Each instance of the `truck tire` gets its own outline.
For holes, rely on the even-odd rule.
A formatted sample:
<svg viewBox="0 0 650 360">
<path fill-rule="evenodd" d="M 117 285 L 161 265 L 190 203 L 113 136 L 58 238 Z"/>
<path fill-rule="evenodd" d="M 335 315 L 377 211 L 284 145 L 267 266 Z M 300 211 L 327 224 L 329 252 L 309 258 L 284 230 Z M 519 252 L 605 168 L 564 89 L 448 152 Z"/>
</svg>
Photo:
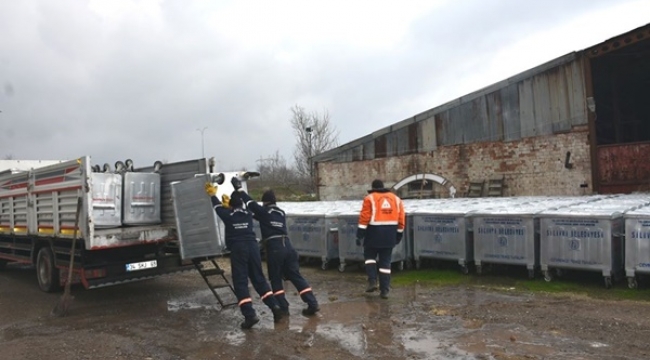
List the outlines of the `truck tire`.
<svg viewBox="0 0 650 360">
<path fill-rule="evenodd" d="M 48 247 L 42 247 L 37 254 L 36 269 L 36 273 L 40 289 L 45 292 L 56 292 L 61 289 L 60 280 L 60 273 L 58 269 L 55 265 L 55 259 L 52 250 Z"/>
</svg>

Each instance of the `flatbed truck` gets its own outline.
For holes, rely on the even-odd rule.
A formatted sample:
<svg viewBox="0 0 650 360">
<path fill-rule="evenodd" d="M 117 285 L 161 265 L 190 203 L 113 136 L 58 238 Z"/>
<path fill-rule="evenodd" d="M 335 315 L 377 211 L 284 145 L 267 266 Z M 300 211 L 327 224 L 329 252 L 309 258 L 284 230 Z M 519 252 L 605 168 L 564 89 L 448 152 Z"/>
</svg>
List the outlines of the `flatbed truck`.
<svg viewBox="0 0 650 360">
<path fill-rule="evenodd" d="M 150 183 L 130 184 L 135 190 L 128 193 L 119 184 L 120 173 L 111 173 L 105 164 L 103 173 L 97 165 L 93 166 L 88 155 L 74 160 L 55 162 L 49 165 L 25 170 L 6 170 L 0 173 L 0 270 L 10 263 L 34 264 L 39 287 L 47 293 L 60 290 L 67 278 L 68 272 L 72 267 L 74 281 L 89 289 L 131 282 L 194 269 L 191 259 L 182 259 L 179 252 L 179 240 L 171 188 L 173 183 L 194 178 L 198 175 L 210 173 L 213 161 L 204 158 L 128 170 L 136 174 L 159 174 L 160 182 L 157 188 L 150 187 Z M 157 198 L 159 202 L 159 221 L 148 224 L 122 224 L 117 218 L 124 217 L 124 202 L 129 201 L 131 215 L 137 211 L 152 211 Z M 71 257 L 72 243 L 75 242 L 74 253 Z M 77 215 L 78 202 L 80 202 L 80 211 Z M 80 223 L 74 224 L 78 216 Z"/>
</svg>

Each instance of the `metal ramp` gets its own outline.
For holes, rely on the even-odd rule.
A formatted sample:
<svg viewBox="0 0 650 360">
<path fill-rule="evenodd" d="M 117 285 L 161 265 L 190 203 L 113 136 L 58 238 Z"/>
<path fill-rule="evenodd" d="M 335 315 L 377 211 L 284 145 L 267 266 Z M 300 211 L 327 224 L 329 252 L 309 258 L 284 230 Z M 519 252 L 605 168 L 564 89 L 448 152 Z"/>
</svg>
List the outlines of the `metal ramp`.
<svg viewBox="0 0 650 360">
<path fill-rule="evenodd" d="M 238 303 L 237 299 L 234 292 L 234 289 L 225 275 L 225 271 L 218 265 L 214 258 L 205 258 L 203 259 L 194 259 L 192 260 L 195 267 L 221 306 L 222 308 L 235 305 Z M 235 301 L 227 301 L 223 298 L 231 298 Z"/>
</svg>

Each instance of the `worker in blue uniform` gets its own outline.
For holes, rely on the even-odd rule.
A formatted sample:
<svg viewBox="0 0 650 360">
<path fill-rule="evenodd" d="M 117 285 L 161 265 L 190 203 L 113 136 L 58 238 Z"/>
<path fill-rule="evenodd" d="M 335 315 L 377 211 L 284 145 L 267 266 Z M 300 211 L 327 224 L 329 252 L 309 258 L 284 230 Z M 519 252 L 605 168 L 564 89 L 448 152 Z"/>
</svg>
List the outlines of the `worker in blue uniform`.
<svg viewBox="0 0 650 360">
<path fill-rule="evenodd" d="M 239 192 L 233 192 L 228 200 L 225 196 L 223 204 L 216 196 L 216 187 L 210 183 L 205 183 L 205 191 L 210 197 L 215 211 L 225 226 L 225 236 L 226 246 L 230 253 L 231 271 L 234 290 L 241 311 L 245 319 L 241 324 L 241 329 L 249 329 L 260 321 L 253 307 L 248 285 L 249 278 L 254 288 L 264 303 L 271 309 L 275 322 L 279 322 L 284 315 L 263 273 L 259 248 L 253 228 L 253 217 L 252 213 L 243 208 L 243 203 Z M 227 200 L 229 204 L 224 204 Z"/>
<path fill-rule="evenodd" d="M 253 212 L 260 225 L 262 240 L 266 247 L 268 274 L 273 292 L 283 312 L 288 316 L 289 306 L 283 285 L 283 279 L 289 280 L 296 288 L 301 298 L 308 306 L 301 311 L 304 316 L 313 316 L 321 309 L 310 285 L 300 273 L 298 255 L 288 236 L 285 212 L 277 206 L 274 192 L 270 190 L 263 193 L 261 205 L 252 199 L 242 188 L 240 180 L 232 177 L 231 181 L 236 193 L 239 193 L 247 208 Z"/>
</svg>

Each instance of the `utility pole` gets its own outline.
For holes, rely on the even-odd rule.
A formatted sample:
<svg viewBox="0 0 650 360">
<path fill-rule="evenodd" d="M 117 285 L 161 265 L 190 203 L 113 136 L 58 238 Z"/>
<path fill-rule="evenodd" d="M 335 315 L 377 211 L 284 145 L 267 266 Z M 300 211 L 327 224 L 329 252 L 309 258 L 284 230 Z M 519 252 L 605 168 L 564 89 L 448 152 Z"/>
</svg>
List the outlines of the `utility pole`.
<svg viewBox="0 0 650 360">
<path fill-rule="evenodd" d="M 201 133 L 201 144 L 202 154 L 202 158 L 205 158 L 204 149 L 204 132 L 207 128 L 208 127 L 204 127 L 195 129 Z"/>
<path fill-rule="evenodd" d="M 313 177 L 312 156 L 312 137 L 313 129 L 310 125 L 310 127 L 306 127 L 305 130 L 307 132 L 308 138 L 308 158 L 309 172 L 311 187 L 313 191 Z"/>
</svg>

